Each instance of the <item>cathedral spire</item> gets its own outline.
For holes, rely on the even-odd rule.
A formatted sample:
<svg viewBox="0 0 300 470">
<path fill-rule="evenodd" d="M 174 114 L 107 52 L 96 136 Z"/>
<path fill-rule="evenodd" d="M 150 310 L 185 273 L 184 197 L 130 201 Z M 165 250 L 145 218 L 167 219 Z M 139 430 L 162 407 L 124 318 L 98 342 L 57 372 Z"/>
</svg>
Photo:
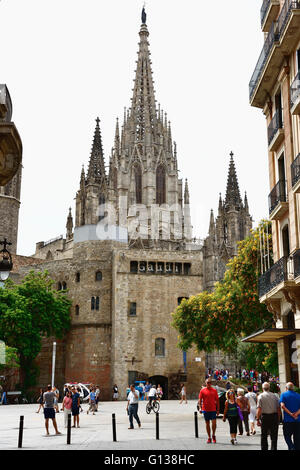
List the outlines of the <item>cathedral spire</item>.
<svg viewBox="0 0 300 470">
<path fill-rule="evenodd" d="M 189 192 L 188 184 L 188 180 L 186 178 L 185 182 L 184 199 L 184 204 L 188 204 L 187 205 L 190 203 Z"/>
<path fill-rule="evenodd" d="M 93 141 L 91 153 L 87 175 L 87 183 L 101 183 L 104 178 L 106 177 L 105 168 L 104 158 L 102 145 L 102 141 L 99 123 L 100 120 L 98 116 L 96 120 L 96 126 Z"/>
<path fill-rule="evenodd" d="M 235 166 L 233 158 L 233 152 L 231 152 L 230 155 L 230 161 L 227 181 L 227 185 L 225 201 L 225 206 L 229 208 L 230 207 L 240 207 L 242 203 L 239 188 L 236 172 Z"/>
<path fill-rule="evenodd" d="M 214 216 L 213 209 L 211 209 L 210 219 L 209 230 L 209 235 L 211 235 L 215 236 L 215 221 Z"/>
<path fill-rule="evenodd" d="M 156 121 L 156 112 L 154 86 L 152 76 L 151 64 L 148 38 L 149 34 L 146 22 L 146 15 L 144 9 L 143 10 L 142 24 L 139 34 L 140 38 L 137 65 L 136 68 L 136 75 L 134 81 L 133 95 L 130 115 L 135 137 L 135 141 L 143 141 L 148 139 L 149 144 L 151 141 L 151 136 L 154 137 Z"/>
<path fill-rule="evenodd" d="M 66 236 L 67 241 L 71 240 L 73 237 L 73 219 L 72 215 L 71 206 L 69 209 L 69 213 L 67 219 L 66 227 L 67 231 Z"/>
</svg>

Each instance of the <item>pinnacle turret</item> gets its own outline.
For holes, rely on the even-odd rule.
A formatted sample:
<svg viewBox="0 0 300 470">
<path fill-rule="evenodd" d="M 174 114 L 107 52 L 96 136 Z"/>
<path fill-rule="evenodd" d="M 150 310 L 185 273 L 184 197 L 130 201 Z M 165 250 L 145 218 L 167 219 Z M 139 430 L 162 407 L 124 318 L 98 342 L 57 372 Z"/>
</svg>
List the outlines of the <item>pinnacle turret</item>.
<svg viewBox="0 0 300 470">
<path fill-rule="evenodd" d="M 230 161 L 227 182 L 227 187 L 226 191 L 225 204 L 226 208 L 232 207 L 233 208 L 238 208 L 241 206 L 242 202 L 239 189 L 235 166 L 233 158 L 233 152 L 231 152 L 230 155 Z"/>
<path fill-rule="evenodd" d="M 102 141 L 99 123 L 100 120 L 97 116 L 96 122 L 96 126 L 93 141 L 91 153 L 87 175 L 87 183 L 100 183 L 106 178 L 104 158 L 102 145 Z"/>
</svg>

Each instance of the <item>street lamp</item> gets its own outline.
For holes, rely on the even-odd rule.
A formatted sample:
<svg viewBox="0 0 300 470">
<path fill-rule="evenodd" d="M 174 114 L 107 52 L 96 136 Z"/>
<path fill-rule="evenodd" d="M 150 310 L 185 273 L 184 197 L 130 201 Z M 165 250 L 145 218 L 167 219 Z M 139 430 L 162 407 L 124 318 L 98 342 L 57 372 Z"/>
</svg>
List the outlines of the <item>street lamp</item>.
<svg viewBox="0 0 300 470">
<path fill-rule="evenodd" d="M 0 247 L 2 244 L 4 249 L 0 250 L 0 281 L 4 281 L 8 279 L 10 272 L 13 268 L 12 257 L 10 253 L 7 249 L 7 245 L 8 246 L 12 245 L 12 243 L 8 242 L 6 238 L 2 241 L 0 239 Z"/>
</svg>

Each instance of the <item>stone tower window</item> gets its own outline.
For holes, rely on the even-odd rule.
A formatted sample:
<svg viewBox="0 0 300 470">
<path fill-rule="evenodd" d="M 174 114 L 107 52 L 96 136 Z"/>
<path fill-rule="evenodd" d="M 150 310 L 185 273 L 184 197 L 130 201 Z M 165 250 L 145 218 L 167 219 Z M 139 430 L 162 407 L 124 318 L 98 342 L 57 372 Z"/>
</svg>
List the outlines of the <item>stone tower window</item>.
<svg viewBox="0 0 300 470">
<path fill-rule="evenodd" d="M 101 281 L 102 279 L 102 273 L 101 271 L 97 271 L 95 275 L 95 280 L 97 281 Z"/>
<path fill-rule="evenodd" d="M 57 286 L 58 291 L 62 290 L 62 286 L 61 282 L 58 282 L 58 288 Z"/>
<path fill-rule="evenodd" d="M 78 316 L 79 316 L 80 309 L 78 305 L 76 305 L 75 308 L 75 315 Z"/>
<path fill-rule="evenodd" d="M 130 302 L 129 307 L 129 316 L 136 316 L 137 312 L 137 306 L 136 302 Z"/>
<path fill-rule="evenodd" d="M 98 296 L 96 298 L 95 304 L 95 308 L 98 312 L 99 310 L 100 304 L 100 300 Z"/>
<path fill-rule="evenodd" d="M 76 282 L 80 282 L 80 272 L 77 272 L 75 278 Z"/>
<path fill-rule="evenodd" d="M 91 310 L 95 310 L 95 297 L 92 297 L 91 300 Z"/>
<path fill-rule="evenodd" d="M 166 179 L 165 168 L 163 165 L 159 165 L 156 172 L 156 203 L 160 205 L 166 203 Z"/>
<path fill-rule="evenodd" d="M 156 338 L 155 341 L 155 356 L 160 357 L 165 357 L 165 339 L 163 338 Z"/>
<path fill-rule="evenodd" d="M 67 289 L 67 285 L 66 282 L 63 282 L 62 285 L 62 290 L 66 290 Z"/>
<path fill-rule="evenodd" d="M 136 165 L 134 169 L 135 177 L 136 196 L 136 203 L 138 204 L 142 204 L 142 174 L 141 167 L 140 165 Z"/>
<path fill-rule="evenodd" d="M 99 296 L 95 297 L 92 297 L 91 300 L 91 310 L 99 310 L 100 306 L 100 300 Z"/>
</svg>

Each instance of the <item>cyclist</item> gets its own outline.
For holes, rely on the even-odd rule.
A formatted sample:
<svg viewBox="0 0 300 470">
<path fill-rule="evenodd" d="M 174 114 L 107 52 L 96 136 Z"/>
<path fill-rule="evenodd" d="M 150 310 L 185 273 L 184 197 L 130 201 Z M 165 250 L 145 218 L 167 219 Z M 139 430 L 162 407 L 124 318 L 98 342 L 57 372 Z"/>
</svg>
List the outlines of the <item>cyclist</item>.
<svg viewBox="0 0 300 470">
<path fill-rule="evenodd" d="M 152 402 L 156 400 L 157 399 L 157 395 L 156 386 L 154 385 L 153 384 L 150 390 L 149 389 L 148 399 L 149 397 L 149 402 L 148 402 L 150 406 L 152 406 Z"/>
</svg>

